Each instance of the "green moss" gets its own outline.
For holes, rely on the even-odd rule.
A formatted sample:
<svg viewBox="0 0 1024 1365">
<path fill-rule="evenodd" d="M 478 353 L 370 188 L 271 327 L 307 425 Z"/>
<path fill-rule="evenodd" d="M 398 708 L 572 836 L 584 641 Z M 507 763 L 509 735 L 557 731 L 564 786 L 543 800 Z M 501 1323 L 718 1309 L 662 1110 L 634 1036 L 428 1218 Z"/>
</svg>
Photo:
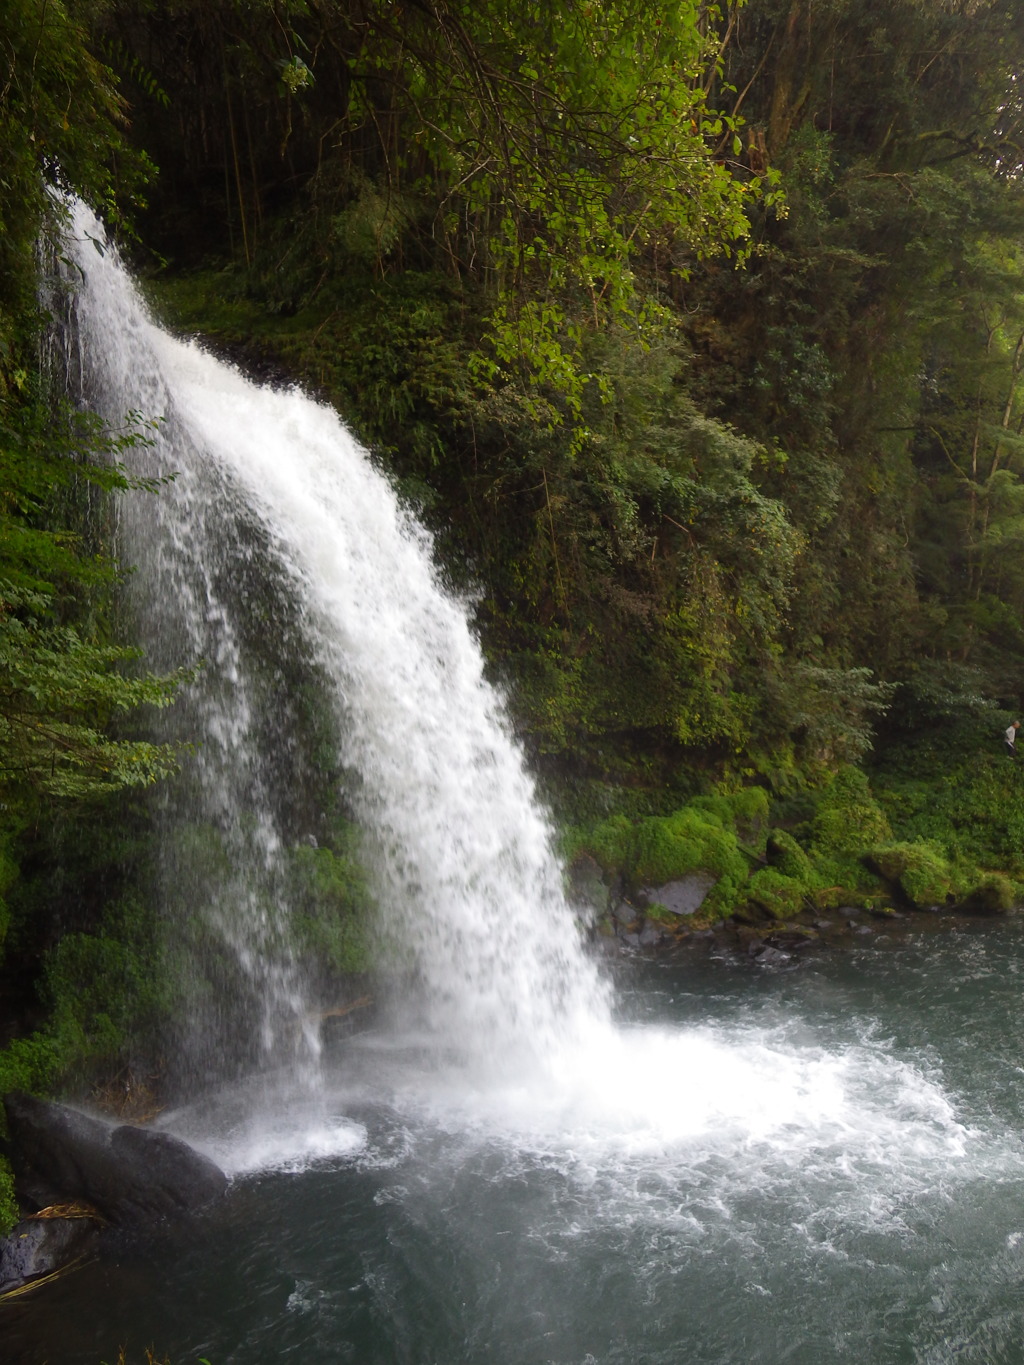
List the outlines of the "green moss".
<svg viewBox="0 0 1024 1365">
<path fill-rule="evenodd" d="M 19 1220 L 20 1214 L 15 1194 L 13 1172 L 8 1161 L 0 1155 L 0 1236 L 7 1235 Z"/>
<path fill-rule="evenodd" d="M 785 919 L 799 912 L 805 906 L 808 890 L 806 881 L 789 876 L 774 866 L 758 870 L 748 879 L 745 890 L 748 899 L 761 907 L 776 919 Z"/>
<path fill-rule="evenodd" d="M 52 1035 L 37 1033 L 24 1038 L 14 1040 L 0 1051 L 0 1095 L 12 1090 L 21 1090 L 35 1094 L 44 1094 L 52 1088 L 61 1069 L 61 1052 L 57 1041 Z"/>
<path fill-rule="evenodd" d="M 749 867 L 748 861 L 740 850 L 735 831 L 719 824 L 711 813 L 689 805 L 667 817 L 649 817 L 636 827 L 629 852 L 628 876 L 635 885 L 658 885 L 697 871 L 709 872 L 717 880 L 701 908 L 704 918 L 719 918 L 730 913 L 740 899 L 740 890 L 746 881 Z"/>
<path fill-rule="evenodd" d="M 771 803 L 768 791 L 755 785 L 731 791 L 723 791 L 694 798 L 688 804 L 690 808 L 710 815 L 725 828 L 734 828 L 745 840 L 757 840 L 768 821 Z"/>
<path fill-rule="evenodd" d="M 814 871 L 810 858 L 792 835 L 785 831 L 776 829 L 769 834 L 766 846 L 766 855 L 770 865 L 788 877 L 809 884 L 814 880 Z"/>
<path fill-rule="evenodd" d="M 925 842 L 909 843 L 904 842 L 873 849 L 870 854 L 870 862 L 887 881 L 898 887 L 911 903 L 919 907 L 945 904 L 955 893 L 953 873 L 949 862 L 942 852 L 933 845 Z"/>
<path fill-rule="evenodd" d="M 997 914 L 1006 913 L 1013 909 L 1018 899 L 1017 890 L 1012 880 L 1003 873 L 991 873 L 974 886 L 965 898 L 963 904 L 965 909 L 981 913 Z"/>
<path fill-rule="evenodd" d="M 651 902 L 644 912 L 645 919 L 668 927 L 678 928 L 680 922 L 679 917 L 667 907 L 657 902 Z"/>
<path fill-rule="evenodd" d="M 879 875 L 866 865 L 862 858 L 854 854 L 838 854 L 829 856 L 815 856 L 814 863 L 816 885 L 813 896 L 816 905 L 822 909 L 834 909 L 841 906 L 859 906 L 865 908 L 874 908 L 889 895 Z"/>
<path fill-rule="evenodd" d="M 564 855 L 570 859 L 581 853 L 589 853 L 606 873 L 621 871 L 626 861 L 633 836 L 633 824 L 625 815 L 615 814 L 588 829 L 577 828 L 568 832 L 565 840 Z"/>
<path fill-rule="evenodd" d="M 735 832 L 725 828 L 712 817 L 689 805 L 667 817 L 651 817 L 640 822 L 634 833 L 630 851 L 632 879 L 637 883 L 660 884 L 694 871 L 705 870 L 720 876 L 733 874 L 745 876 L 748 864 L 739 850 Z"/>
</svg>

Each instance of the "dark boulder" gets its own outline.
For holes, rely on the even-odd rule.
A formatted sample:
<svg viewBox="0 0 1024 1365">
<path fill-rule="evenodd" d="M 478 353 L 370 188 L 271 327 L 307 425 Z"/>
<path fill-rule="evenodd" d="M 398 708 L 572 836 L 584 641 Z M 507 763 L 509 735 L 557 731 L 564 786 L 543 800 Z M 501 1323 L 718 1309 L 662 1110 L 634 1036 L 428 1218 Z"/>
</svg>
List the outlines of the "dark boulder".
<svg viewBox="0 0 1024 1365">
<path fill-rule="evenodd" d="M 88 1216 L 27 1219 L 18 1224 L 8 1236 L 0 1239 L 0 1294 L 5 1294 L 62 1270 L 68 1269 L 94 1254 L 99 1240 L 100 1230 L 98 1221 Z"/>
<path fill-rule="evenodd" d="M 163 1217 L 171 1217 L 195 1211 L 224 1193 L 228 1177 L 210 1160 L 170 1133 L 125 1125 L 118 1128 L 71 1108 L 15 1092 L 4 1097 L 18 1189 L 40 1204 L 77 1198 L 89 1202 L 114 1224 L 136 1224 Z"/>
<path fill-rule="evenodd" d="M 791 962 L 791 955 L 767 944 L 756 955 L 756 961 L 761 966 L 781 967 Z"/>
</svg>

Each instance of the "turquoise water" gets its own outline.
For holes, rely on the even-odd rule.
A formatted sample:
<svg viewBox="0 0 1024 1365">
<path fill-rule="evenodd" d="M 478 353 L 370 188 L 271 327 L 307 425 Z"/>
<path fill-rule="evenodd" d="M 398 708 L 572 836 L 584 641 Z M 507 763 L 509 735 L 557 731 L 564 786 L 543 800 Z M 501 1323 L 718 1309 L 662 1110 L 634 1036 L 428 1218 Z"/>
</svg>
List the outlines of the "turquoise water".
<svg viewBox="0 0 1024 1365">
<path fill-rule="evenodd" d="M 116 1253 L 0 1310 L 0 1356 L 7 1365 L 88 1365 L 153 1348 L 177 1365 L 204 1357 L 216 1365 L 266 1365 L 293 1360 L 328 1365 L 676 1365 L 680 1362 L 1024 1362 L 1024 1009 L 1024 924 L 1015 920 L 892 928 L 852 947 L 770 970 L 723 954 L 623 964 L 617 971 L 618 1029 L 551 1079 L 489 1086 L 417 1051 L 413 1040 L 366 1034 L 328 1049 L 328 1099 L 317 1143 L 245 1142 L 227 1119 L 218 1137 L 210 1113 L 190 1121 L 224 1152 L 245 1148 L 229 1198 L 199 1223 Z M 285 1103 L 279 1121 L 295 1140 L 302 1118 Z"/>
</svg>

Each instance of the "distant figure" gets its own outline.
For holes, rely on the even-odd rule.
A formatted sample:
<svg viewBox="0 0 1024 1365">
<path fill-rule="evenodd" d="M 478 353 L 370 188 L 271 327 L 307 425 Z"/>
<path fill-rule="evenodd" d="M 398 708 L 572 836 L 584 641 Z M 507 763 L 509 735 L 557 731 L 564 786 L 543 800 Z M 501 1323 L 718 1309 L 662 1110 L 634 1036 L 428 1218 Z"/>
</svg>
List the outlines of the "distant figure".
<svg viewBox="0 0 1024 1365">
<path fill-rule="evenodd" d="M 1016 749 L 1015 744 L 1017 731 L 1020 727 L 1020 721 L 1014 721 L 1005 732 L 1005 739 L 1006 751 L 1011 758 L 1016 758 Z"/>
</svg>

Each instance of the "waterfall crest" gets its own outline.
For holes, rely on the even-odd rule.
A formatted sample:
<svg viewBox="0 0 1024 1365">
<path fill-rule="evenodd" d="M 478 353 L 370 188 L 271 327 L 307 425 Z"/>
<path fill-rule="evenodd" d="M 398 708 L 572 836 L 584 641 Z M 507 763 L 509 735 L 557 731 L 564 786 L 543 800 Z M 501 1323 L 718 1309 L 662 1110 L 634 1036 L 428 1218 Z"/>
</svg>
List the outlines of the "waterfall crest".
<svg viewBox="0 0 1024 1365">
<path fill-rule="evenodd" d="M 198 1053 L 236 1048 L 238 1069 L 296 1054 L 315 1067 L 317 1043 L 302 973 L 290 944 L 283 848 L 301 837 L 308 783 L 297 737 L 310 713 L 337 746 L 337 768 L 349 775 L 346 795 L 364 833 L 387 938 L 400 945 L 409 979 L 415 982 L 419 1026 L 444 1046 L 493 1062 L 513 1053 L 537 1054 L 582 1035 L 608 1017 L 605 992 L 565 898 L 549 827 L 498 697 L 487 681 L 466 606 L 444 588 L 433 561 L 431 541 L 332 411 L 299 392 L 258 386 L 196 345 L 175 339 L 155 324 L 94 215 L 75 203 L 67 252 L 76 265 L 72 367 L 80 399 L 116 424 L 131 410 L 162 419 L 150 448 L 134 453 L 145 475 L 174 478 L 158 493 L 125 496 L 119 527 L 125 561 L 137 566 L 132 588 L 137 635 L 156 669 L 205 659 L 202 675 L 174 724 L 197 745 L 178 793 L 164 793 L 164 913 L 203 917 L 199 935 L 237 965 L 237 984 L 221 998 L 224 972 L 209 974 L 190 999 L 191 1048 Z"/>
</svg>

